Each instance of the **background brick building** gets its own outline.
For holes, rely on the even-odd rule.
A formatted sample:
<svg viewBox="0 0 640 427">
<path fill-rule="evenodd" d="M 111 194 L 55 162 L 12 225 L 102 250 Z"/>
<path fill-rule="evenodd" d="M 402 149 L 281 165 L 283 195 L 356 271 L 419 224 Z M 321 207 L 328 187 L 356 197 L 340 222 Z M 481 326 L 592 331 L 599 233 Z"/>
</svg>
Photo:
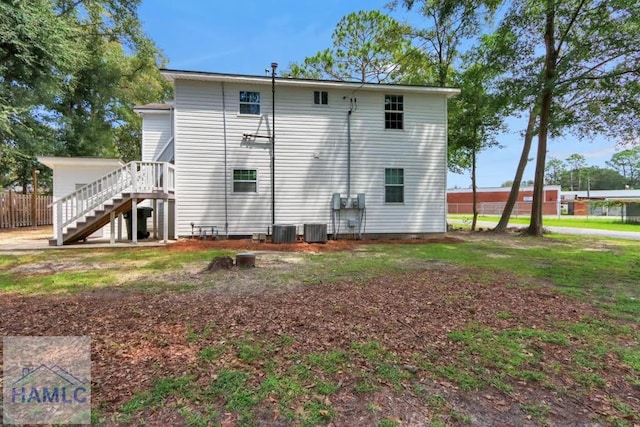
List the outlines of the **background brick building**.
<svg viewBox="0 0 640 427">
<path fill-rule="evenodd" d="M 481 188 L 477 189 L 477 208 L 480 215 L 498 215 L 502 213 L 510 192 L 510 187 L 502 187 L 498 188 Z M 473 210 L 472 205 L 472 189 L 451 189 L 447 191 L 448 213 L 453 214 L 472 214 Z M 543 215 L 560 215 L 560 200 L 561 186 L 546 186 L 544 190 Z M 519 192 L 516 204 L 513 211 L 513 215 L 530 215 L 533 196 L 533 187 L 522 187 Z"/>
</svg>

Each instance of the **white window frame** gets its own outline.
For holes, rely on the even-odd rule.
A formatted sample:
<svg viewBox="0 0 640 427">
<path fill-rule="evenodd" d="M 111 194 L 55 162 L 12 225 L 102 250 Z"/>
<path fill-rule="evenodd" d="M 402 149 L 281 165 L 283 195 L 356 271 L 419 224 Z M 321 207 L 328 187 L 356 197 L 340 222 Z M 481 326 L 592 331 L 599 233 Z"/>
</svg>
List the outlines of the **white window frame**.
<svg viewBox="0 0 640 427">
<path fill-rule="evenodd" d="M 384 94 L 384 129 L 387 130 L 398 130 L 396 131 L 404 130 L 404 96 L 396 94 Z M 387 126 L 391 123 L 396 123 L 395 127 Z M 393 119 L 387 117 L 394 114 Z M 399 121 L 400 127 L 396 127 Z"/>
<path fill-rule="evenodd" d="M 235 167 L 231 169 L 231 194 L 257 194 L 259 187 L 259 171 L 257 168 L 239 167 Z M 247 179 L 235 179 L 236 171 L 255 171 L 255 180 Z M 255 191 L 236 191 L 235 185 L 237 183 L 255 183 Z"/>
<path fill-rule="evenodd" d="M 255 116 L 260 116 L 261 112 L 261 95 L 259 91 L 241 90 L 239 93 L 239 110 L 238 115 Z M 258 101 L 243 101 L 243 94 L 257 94 Z M 257 113 L 247 112 L 243 112 L 242 109 L 243 106 L 248 106 L 250 111 L 252 106 L 257 106 L 258 111 Z"/>
<path fill-rule="evenodd" d="M 405 203 L 406 197 L 405 172 L 405 168 L 397 167 L 389 167 L 384 169 L 383 173 L 384 173 L 383 179 L 384 183 L 384 203 L 390 205 L 401 205 Z M 387 201 L 387 187 L 398 187 L 402 188 L 402 201 Z M 393 183 L 387 183 L 387 172 L 392 170 L 397 170 L 401 171 L 402 182 L 401 184 Z"/>
</svg>

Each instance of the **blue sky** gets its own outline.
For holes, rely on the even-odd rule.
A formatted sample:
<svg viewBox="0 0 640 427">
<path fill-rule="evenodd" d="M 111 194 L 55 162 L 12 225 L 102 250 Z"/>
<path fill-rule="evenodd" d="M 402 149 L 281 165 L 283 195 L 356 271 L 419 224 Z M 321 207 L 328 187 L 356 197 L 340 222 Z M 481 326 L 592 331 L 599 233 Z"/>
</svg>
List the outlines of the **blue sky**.
<svg viewBox="0 0 640 427">
<path fill-rule="evenodd" d="M 360 10 L 384 10 L 388 0 L 349 1 L 345 0 L 302 1 L 298 0 L 259 1 L 251 0 L 236 1 L 174 0 L 144 0 L 138 12 L 146 31 L 169 60 L 167 68 L 203 71 L 261 75 L 272 62 L 279 62 L 279 69 L 285 69 L 292 61 L 299 61 L 331 45 L 331 35 L 338 21 L 347 14 Z M 513 177 L 521 151 L 522 139 L 520 132 L 523 126 L 522 120 L 509 120 L 510 131 L 497 138 L 503 148 L 492 148 L 480 154 L 478 161 L 478 186 L 483 187 L 497 186 Z M 616 141 L 603 138 L 590 142 L 569 138 L 549 141 L 548 156 L 564 159 L 574 153 L 580 153 L 585 156 L 589 165 L 604 166 L 616 149 Z M 458 175 L 449 173 L 448 187 L 470 187 L 469 175 Z M 421 18 L 414 13 L 396 11 L 391 13 L 397 19 L 419 24 Z M 534 162 L 530 162 L 525 174 L 525 179 L 533 179 Z M 533 146 L 530 158 L 536 154 Z"/>
</svg>

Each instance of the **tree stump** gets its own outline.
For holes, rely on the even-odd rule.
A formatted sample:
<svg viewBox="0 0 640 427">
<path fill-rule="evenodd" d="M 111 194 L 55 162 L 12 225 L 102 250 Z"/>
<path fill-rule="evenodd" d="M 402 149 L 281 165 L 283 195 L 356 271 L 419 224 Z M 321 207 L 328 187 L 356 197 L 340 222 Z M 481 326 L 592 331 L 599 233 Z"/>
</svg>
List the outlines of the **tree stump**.
<svg viewBox="0 0 640 427">
<path fill-rule="evenodd" d="M 246 268 L 255 267 L 255 255 L 256 254 L 247 252 L 248 253 L 240 253 L 236 255 L 236 266 L 240 267 L 241 268 Z"/>
<path fill-rule="evenodd" d="M 234 263 L 232 258 L 227 256 L 223 256 L 219 257 L 214 257 L 207 267 L 207 271 L 212 272 L 217 271 L 223 269 L 229 270 L 229 269 L 233 268 Z"/>
</svg>

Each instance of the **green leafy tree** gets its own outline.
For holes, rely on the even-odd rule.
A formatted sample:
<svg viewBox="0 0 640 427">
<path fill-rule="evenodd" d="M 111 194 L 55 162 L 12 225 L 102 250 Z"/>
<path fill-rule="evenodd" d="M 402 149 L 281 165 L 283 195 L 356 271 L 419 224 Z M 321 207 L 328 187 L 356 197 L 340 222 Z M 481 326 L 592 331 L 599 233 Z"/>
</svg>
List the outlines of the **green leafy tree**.
<svg viewBox="0 0 640 427">
<path fill-rule="evenodd" d="M 117 156 L 127 161 L 140 157 L 140 118 L 132 112 L 134 105 L 163 100 L 170 92 L 167 84 L 159 74 L 158 67 L 164 63 L 164 59 L 150 39 L 143 33 L 136 11 L 141 0 L 88 0 L 72 2 L 65 0 L 58 0 L 59 13 L 74 20 L 77 26 L 83 29 L 83 47 L 87 59 L 80 64 L 57 98 L 54 109 L 59 117 L 56 152 L 60 155 L 83 156 Z"/>
<path fill-rule="evenodd" d="M 574 153 L 567 158 L 566 161 L 570 168 L 570 174 L 571 178 L 570 185 L 570 190 L 574 190 L 574 179 L 577 180 L 577 187 L 578 189 L 582 187 L 581 182 L 582 184 L 582 171 L 586 165 L 586 159 L 582 154 Z"/>
<path fill-rule="evenodd" d="M 425 18 L 427 25 L 421 28 L 412 29 L 412 35 L 417 45 L 421 47 L 426 61 L 430 64 L 429 69 L 435 69 L 435 80 L 430 81 L 431 84 L 435 83 L 442 88 L 451 84 L 452 71 L 455 67 L 455 61 L 461 57 L 463 43 L 472 40 L 480 31 L 483 23 L 489 20 L 501 2 L 497 0 L 396 0 L 391 2 L 391 8 L 403 7 L 409 10 L 415 9 Z M 424 76 L 431 79 L 431 74 Z"/>
<path fill-rule="evenodd" d="M 532 186 L 534 182 L 533 180 L 524 180 L 519 183 L 520 187 Z M 501 184 L 501 187 L 512 187 L 514 182 L 511 180 L 507 180 Z"/>
<path fill-rule="evenodd" d="M 550 158 L 547 162 L 546 168 L 545 179 L 545 185 L 561 185 L 563 175 L 566 171 L 566 166 L 565 162 L 559 159 L 555 158 Z"/>
<path fill-rule="evenodd" d="M 489 80 L 488 74 L 492 72 L 491 68 L 479 62 L 474 62 L 470 56 L 468 60 L 469 65 L 458 75 L 457 80 L 458 85 L 461 89 L 460 95 L 450 101 L 448 116 L 450 124 L 449 137 L 449 169 L 458 172 L 469 169 L 471 173 L 473 216 L 471 229 L 475 230 L 478 215 L 477 206 L 477 156 L 479 152 L 489 147 L 497 145 L 495 137 L 499 131 L 503 130 L 503 121 L 500 113 L 502 102 L 487 91 L 486 84 Z"/>
<path fill-rule="evenodd" d="M 403 78 L 404 82 L 412 84 L 434 84 L 441 87 L 453 85 L 463 88 L 458 98 L 451 100 L 448 104 L 449 139 L 448 144 L 448 162 L 449 170 L 459 173 L 465 170 L 471 170 L 474 218 L 471 226 L 474 230 L 477 217 L 476 169 L 478 152 L 495 144 L 493 136 L 497 128 L 501 126 L 501 122 L 494 98 L 488 91 L 486 82 L 493 73 L 479 55 L 469 55 L 456 72 L 455 64 L 463 55 L 462 44 L 470 41 L 481 31 L 481 24 L 490 18 L 500 1 L 486 0 L 451 1 L 447 0 L 398 0 L 391 3 L 392 8 L 402 7 L 408 10 L 415 10 L 425 18 L 425 26 L 412 29 L 411 33 L 414 43 L 421 51 L 421 55 L 414 56 Z"/>
<path fill-rule="evenodd" d="M 574 0 L 559 2 L 552 0 L 513 0 L 493 39 L 495 44 L 494 59 L 502 65 L 505 72 L 500 81 L 502 87 L 509 90 L 522 109 L 531 115 L 525 134 L 527 138 L 536 135 L 538 140 L 533 203 L 529 234 L 540 236 L 542 232 L 542 208 L 547 144 L 548 138 L 571 132 L 582 137 L 591 137 L 605 132 L 610 135 L 633 135 L 640 129 L 637 112 L 640 102 L 637 64 L 640 59 L 640 4 L 624 0 Z M 498 228 L 507 220 L 510 213 L 505 209 Z M 527 156 L 531 145 L 524 144 L 522 158 Z M 527 165 L 520 162 L 518 172 Z"/>
<path fill-rule="evenodd" d="M 617 152 L 612 156 L 611 160 L 607 162 L 607 165 L 617 171 L 624 179 L 626 184 L 633 188 L 640 187 L 640 146 L 635 147 Z"/>
<path fill-rule="evenodd" d="M 571 171 L 565 171 L 563 174 L 563 189 L 566 190 L 585 191 L 592 190 L 619 190 L 625 188 L 625 178 L 616 171 L 608 168 L 602 168 L 595 166 L 584 166 L 581 170 L 583 178 L 576 188 L 575 185 L 575 180 L 573 190 L 571 187 Z"/>
<path fill-rule="evenodd" d="M 58 18 L 51 0 L 34 0 L 30 1 L 5 1 L 0 4 L 0 188 L 18 185 L 25 191 L 31 179 L 32 169 L 36 166 L 35 154 L 51 154 L 49 144 L 53 136 L 49 124 L 52 118 L 47 112 L 53 98 L 82 53 L 77 51 L 78 31 L 67 20 Z"/>
<path fill-rule="evenodd" d="M 284 74 L 294 77 L 313 78 L 327 78 L 343 81 L 374 82 L 378 83 L 397 81 L 402 72 L 402 67 L 411 56 L 419 54 L 411 45 L 407 32 L 407 28 L 391 17 L 376 10 L 354 12 L 341 19 L 332 35 L 333 46 L 304 59 L 303 63 L 292 63 Z"/>
<path fill-rule="evenodd" d="M 37 155 L 88 156 L 119 156 L 127 161 L 139 157 L 140 120 L 132 111 L 134 104 L 161 101 L 170 93 L 167 84 L 159 74 L 158 67 L 164 60 L 151 40 L 143 33 L 136 11 L 141 0 L 35 0 L 26 2 L 11 1 L 0 3 L 0 136 L 2 143 L 0 166 L 0 182 L 3 186 L 20 185 L 26 189 Z"/>
</svg>

